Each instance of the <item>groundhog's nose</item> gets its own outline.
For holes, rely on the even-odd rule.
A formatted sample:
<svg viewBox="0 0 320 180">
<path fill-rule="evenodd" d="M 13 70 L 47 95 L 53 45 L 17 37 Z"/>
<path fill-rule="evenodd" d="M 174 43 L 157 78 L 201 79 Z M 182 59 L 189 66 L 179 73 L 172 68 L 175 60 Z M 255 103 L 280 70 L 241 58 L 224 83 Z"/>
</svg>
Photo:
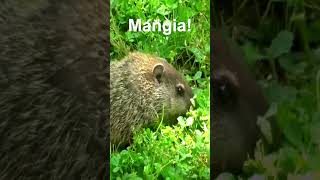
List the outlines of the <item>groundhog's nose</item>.
<svg viewBox="0 0 320 180">
<path fill-rule="evenodd" d="M 187 100 L 188 104 L 187 102 L 187 108 L 189 109 L 190 108 L 192 104 L 192 100 L 193 96 Z"/>
</svg>

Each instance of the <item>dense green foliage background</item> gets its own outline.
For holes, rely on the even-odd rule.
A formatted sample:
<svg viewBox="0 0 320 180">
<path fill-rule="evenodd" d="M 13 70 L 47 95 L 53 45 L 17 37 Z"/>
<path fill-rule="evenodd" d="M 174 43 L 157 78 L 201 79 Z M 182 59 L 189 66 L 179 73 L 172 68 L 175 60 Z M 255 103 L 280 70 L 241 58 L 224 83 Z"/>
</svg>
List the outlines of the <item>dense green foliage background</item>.
<svg viewBox="0 0 320 180">
<path fill-rule="evenodd" d="M 256 148 L 255 159 L 247 161 L 244 169 L 249 177 L 272 179 L 320 179 L 320 1 L 314 0 L 264 0 L 260 1 L 250 0 L 228 0 L 217 4 L 215 8 L 215 26 L 225 27 L 231 36 L 243 50 L 248 63 L 263 87 L 271 105 L 270 110 L 261 121 L 261 127 L 265 135 L 270 137 L 270 129 L 266 120 L 275 116 L 284 136 L 279 147 L 274 153 L 268 154 L 264 152 L 260 145 Z M 234 179 L 233 175 L 225 175 L 224 179 Z"/>
<path fill-rule="evenodd" d="M 192 1 L 186 0 L 175 1 L 173 0 L 166 0 L 162 1 L 154 0 L 149 1 L 143 0 L 110 0 L 111 8 L 110 12 L 111 18 L 110 24 L 111 32 L 111 60 L 120 59 L 125 56 L 128 52 L 136 50 L 157 55 L 165 59 L 172 64 L 179 70 L 184 73 L 187 80 L 192 87 L 195 97 L 193 101 L 194 107 L 187 113 L 186 117 L 179 117 L 179 123 L 175 126 L 171 127 L 160 124 L 156 130 L 151 130 L 147 128 L 135 134 L 133 144 L 125 150 L 120 150 L 116 147 L 111 148 L 111 156 L 110 165 L 111 179 L 156 179 L 160 178 L 179 179 L 209 179 L 209 161 L 210 157 L 209 146 L 210 142 L 209 133 L 210 125 L 209 121 L 210 117 L 209 109 L 210 101 L 209 95 L 210 59 L 210 11 L 209 0 Z M 152 22 L 156 19 L 163 21 L 167 19 L 187 22 L 187 19 L 191 19 L 191 32 L 185 32 L 173 33 L 167 36 L 160 32 L 128 32 L 128 20 L 131 19 L 142 19 L 142 23 L 148 20 Z"/>
</svg>

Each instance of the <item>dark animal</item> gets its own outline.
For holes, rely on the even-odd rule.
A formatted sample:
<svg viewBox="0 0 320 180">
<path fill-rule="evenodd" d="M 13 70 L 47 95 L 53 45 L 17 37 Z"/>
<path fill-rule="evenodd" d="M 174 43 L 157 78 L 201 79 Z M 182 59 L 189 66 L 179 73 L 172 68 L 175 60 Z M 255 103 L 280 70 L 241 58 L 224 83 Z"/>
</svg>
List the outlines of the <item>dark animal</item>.
<svg viewBox="0 0 320 180">
<path fill-rule="evenodd" d="M 130 54 L 121 61 L 112 62 L 110 67 L 111 91 L 111 113 L 110 111 L 111 117 L 111 144 L 126 145 L 131 141 L 133 131 L 156 124 L 157 120 L 162 117 L 162 112 L 164 115 L 163 120 L 170 120 L 166 122 L 170 124 L 174 123 L 179 115 L 186 113 L 191 104 L 190 100 L 193 95 L 190 87 L 184 79 L 175 69 L 175 68 L 163 59 L 152 55 L 135 52 Z"/>
<path fill-rule="evenodd" d="M 248 157 L 252 157 L 257 140 L 262 137 L 259 127 L 257 125 L 257 117 L 260 115 L 264 115 L 268 108 L 268 104 L 265 98 L 257 84 L 250 74 L 248 69 L 244 64 L 241 54 L 236 51 L 221 33 L 214 31 L 213 36 L 213 63 L 212 67 L 213 77 L 211 80 L 212 85 L 213 103 L 213 117 L 211 126 L 212 130 L 211 136 L 211 140 L 213 151 L 211 165 L 211 167 L 215 177 L 220 173 L 226 171 L 236 174 L 241 174 L 244 161 L 248 159 Z"/>
<path fill-rule="evenodd" d="M 0 130 L 0 179 L 12 180 L 17 179 L 21 180 L 48 179 L 107 179 L 107 156 L 109 148 L 106 148 L 108 135 L 106 118 L 108 114 L 108 98 L 107 93 L 108 65 L 106 58 L 108 54 L 107 49 L 107 18 L 108 12 L 107 1 L 101 0 L 34 0 L 30 1 L 10 0 L 2 0 L 0 4 Z"/>
</svg>

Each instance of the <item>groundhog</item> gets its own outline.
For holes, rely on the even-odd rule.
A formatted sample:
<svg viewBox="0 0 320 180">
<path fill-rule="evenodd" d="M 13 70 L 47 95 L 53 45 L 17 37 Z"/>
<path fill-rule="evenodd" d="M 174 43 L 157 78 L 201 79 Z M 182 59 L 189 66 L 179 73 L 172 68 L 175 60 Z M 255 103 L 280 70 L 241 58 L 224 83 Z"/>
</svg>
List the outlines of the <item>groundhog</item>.
<svg viewBox="0 0 320 180">
<path fill-rule="evenodd" d="M 34 0 L 30 1 L 14 0 L 0 1 L 0 115 L 0 179 L 10 180 L 59 179 L 107 179 L 108 135 L 108 125 L 107 121 L 109 102 L 107 78 L 109 77 L 107 60 L 108 54 L 108 35 L 107 16 L 109 11 L 106 0 L 62 0 L 58 1 L 46 0 Z"/>
<path fill-rule="evenodd" d="M 222 33 L 214 30 L 213 37 L 213 52 L 212 56 L 213 62 L 212 67 L 213 77 L 211 81 L 213 87 L 211 93 L 213 96 L 213 118 L 211 126 L 212 131 L 211 136 L 212 147 L 213 151 L 211 165 L 215 177 L 219 174 L 226 171 L 236 174 L 242 173 L 243 164 L 250 156 L 252 159 L 257 140 L 263 137 L 257 124 L 258 116 L 264 115 L 268 109 L 268 104 L 261 90 L 245 65 L 244 60 L 239 51 L 229 43 Z"/>
<path fill-rule="evenodd" d="M 187 112 L 191 104 L 190 99 L 193 97 L 192 90 L 184 79 L 181 74 L 179 74 L 173 66 L 163 59 L 151 55 L 138 52 L 133 52 L 122 60 L 112 62 L 110 68 L 110 78 L 111 82 L 110 87 L 111 97 L 110 101 L 111 105 L 110 114 L 111 121 L 110 125 L 111 131 L 111 144 L 126 145 L 131 141 L 133 131 L 138 130 L 144 127 L 152 126 L 163 114 L 163 120 L 168 124 L 172 124 L 176 122 L 177 117 Z"/>
</svg>

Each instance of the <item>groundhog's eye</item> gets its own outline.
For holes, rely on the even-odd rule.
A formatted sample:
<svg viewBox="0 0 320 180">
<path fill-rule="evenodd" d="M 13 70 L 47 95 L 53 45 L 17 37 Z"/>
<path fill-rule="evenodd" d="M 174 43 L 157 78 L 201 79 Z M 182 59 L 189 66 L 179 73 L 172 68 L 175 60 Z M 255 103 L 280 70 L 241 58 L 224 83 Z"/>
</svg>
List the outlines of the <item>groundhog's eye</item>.
<svg viewBox="0 0 320 180">
<path fill-rule="evenodd" d="M 179 84 L 176 85 L 176 90 L 179 95 L 183 95 L 184 93 L 184 85 L 179 83 Z"/>
<path fill-rule="evenodd" d="M 225 104 L 223 105 L 230 104 L 234 104 L 237 99 L 237 93 L 236 86 L 228 79 L 224 76 L 219 76 L 221 77 L 215 77 L 214 80 L 214 97 L 219 104 Z"/>
</svg>

